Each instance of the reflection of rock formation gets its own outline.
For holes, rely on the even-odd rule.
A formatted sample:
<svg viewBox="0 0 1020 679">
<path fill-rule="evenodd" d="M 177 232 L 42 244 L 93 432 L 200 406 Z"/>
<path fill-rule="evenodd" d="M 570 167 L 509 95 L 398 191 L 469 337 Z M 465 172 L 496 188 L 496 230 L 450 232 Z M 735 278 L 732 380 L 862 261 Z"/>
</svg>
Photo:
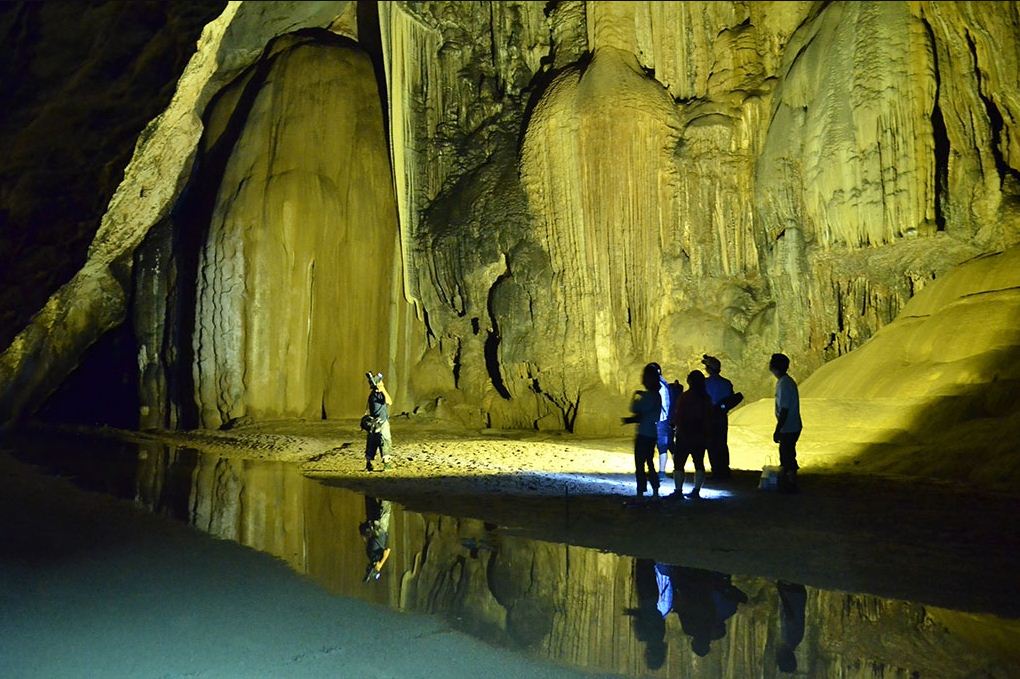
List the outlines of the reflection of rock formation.
<svg viewBox="0 0 1020 679">
<path fill-rule="evenodd" d="M 1020 236 L 1020 156 L 1019 22 L 1015 3 L 882 3 L 440 2 L 362 4 L 355 31 L 344 3 L 238 3 L 210 25 L 169 109 L 145 133 L 96 238 L 89 264 L 0 358 L 3 413 L 30 408 L 101 332 L 123 318 L 129 257 L 150 227 L 161 223 L 139 260 L 141 270 L 160 266 L 159 243 L 208 222 L 211 236 L 190 242 L 188 255 L 202 260 L 178 282 L 199 287 L 195 301 L 167 314 L 138 309 L 148 424 L 176 424 L 174 401 L 197 392 L 203 423 L 212 424 L 248 412 L 258 416 L 313 416 L 348 413 L 346 396 L 336 390 L 349 376 L 330 360 L 357 345 L 355 361 L 374 359 L 365 336 L 386 337 L 385 357 L 408 356 L 394 382 L 418 403 L 474 424 L 605 431 L 638 366 L 653 357 L 680 374 L 706 349 L 721 357 L 740 388 L 753 397 L 769 389 L 763 359 L 776 348 L 790 354 L 803 374 L 857 347 L 897 315 L 913 294 L 964 260 L 1015 244 Z M 363 39 L 383 76 L 391 158 L 400 243 L 385 285 L 405 288 L 421 341 L 399 323 L 366 292 L 350 293 L 343 275 L 363 277 L 362 263 L 326 234 L 343 228 L 333 215 L 366 200 L 384 211 L 378 141 L 347 148 L 356 120 L 370 120 L 368 63 L 338 67 L 326 93 L 318 68 L 331 40 L 281 56 L 255 102 L 237 148 L 215 173 L 199 133 L 213 140 L 242 84 L 223 89 L 282 30 L 331 25 Z M 222 190 L 203 218 L 166 226 L 189 178 Z M 365 327 L 324 332 L 322 306 L 350 304 Z M 191 338 L 172 335 L 191 314 L 198 323 L 194 385 L 173 383 L 163 370 L 191 379 Z M 148 276 L 135 281 L 159 300 L 167 296 Z M 343 149 L 354 152 L 351 176 L 337 159 Z M 315 146 L 293 129 L 320 129 Z M 220 91 L 214 111 L 205 106 Z"/>
<path fill-rule="evenodd" d="M 994 617 L 955 613 L 904 602 L 782 585 L 756 577 L 730 577 L 689 568 L 678 571 L 672 613 L 662 623 L 654 563 L 590 549 L 512 537 L 480 521 L 414 513 L 392 506 L 388 542 L 393 551 L 381 581 L 364 585 L 365 547 L 357 529 L 366 517 L 363 496 L 302 477 L 293 466 L 188 455 L 153 449 L 140 464 L 138 496 L 144 505 L 187 507 L 190 522 L 203 531 L 276 555 L 334 592 L 404 609 L 440 614 L 465 631 L 494 642 L 527 649 L 553 660 L 597 671 L 644 675 L 673 676 L 777 676 L 777 653 L 785 646 L 795 646 L 799 670 L 804 676 L 920 676 L 963 677 L 987 672 L 988 676 L 1006 676 L 996 636 L 1007 641 L 1017 628 Z M 710 627 L 711 651 L 702 658 L 693 653 L 691 631 L 681 624 L 680 615 L 693 615 Z M 637 623 L 636 611 L 646 610 L 661 623 L 656 630 Z M 725 637 L 716 633 L 720 620 L 725 626 Z M 650 643 L 661 645 L 649 654 Z"/>
</svg>

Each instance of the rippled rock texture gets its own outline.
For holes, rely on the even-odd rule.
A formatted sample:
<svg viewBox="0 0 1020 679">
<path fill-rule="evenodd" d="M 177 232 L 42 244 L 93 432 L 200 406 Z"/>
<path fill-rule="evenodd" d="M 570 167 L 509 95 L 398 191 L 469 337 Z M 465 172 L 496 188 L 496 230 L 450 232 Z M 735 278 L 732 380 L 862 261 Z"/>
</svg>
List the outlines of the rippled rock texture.
<svg viewBox="0 0 1020 679">
<path fill-rule="evenodd" d="M 1020 239 L 1020 83 L 1020 13 L 1017 3 L 562 2 L 238 3 L 210 23 L 169 107 L 143 134 L 82 271 L 56 295 L 0 359 L 5 419 L 31 408 L 72 368 L 80 352 L 125 314 L 124 271 L 136 270 L 133 312 L 139 341 L 144 425 L 216 424 L 241 416 L 340 416 L 357 409 L 358 375 L 371 362 L 390 373 L 403 409 L 420 408 L 473 425 L 611 432 L 645 361 L 658 360 L 672 379 L 697 366 L 703 351 L 720 356 L 726 373 L 751 397 L 768 394 L 767 356 L 784 350 L 802 375 L 857 348 L 897 316 L 914 294 L 964 261 L 1009 247 Z M 306 27 L 326 28 L 359 41 L 341 48 L 331 36 L 304 34 L 259 53 L 275 36 Z M 395 204 L 395 242 L 350 216 L 366 210 L 377 223 Z M 384 181 L 379 128 L 367 128 L 377 103 L 383 119 L 392 180 Z M 150 230 L 149 248 L 126 260 Z M 381 82 L 373 98 L 370 64 Z M 394 263 L 378 280 L 375 264 Z"/>
</svg>

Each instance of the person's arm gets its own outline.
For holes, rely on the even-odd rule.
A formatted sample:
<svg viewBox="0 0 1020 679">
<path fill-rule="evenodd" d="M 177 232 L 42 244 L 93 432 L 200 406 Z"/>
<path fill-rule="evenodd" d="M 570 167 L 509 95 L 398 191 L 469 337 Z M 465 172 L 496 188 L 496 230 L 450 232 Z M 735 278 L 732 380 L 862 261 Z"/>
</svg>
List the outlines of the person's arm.
<svg viewBox="0 0 1020 679">
<path fill-rule="evenodd" d="M 777 397 L 776 395 L 778 410 L 776 426 L 773 437 L 774 442 L 778 443 L 780 433 L 789 415 L 789 405 L 790 399 L 787 385 L 780 383 L 778 386 Z"/>
<path fill-rule="evenodd" d="M 388 559 L 391 550 L 387 547 L 388 548 L 384 549 L 382 558 L 376 563 L 374 567 L 377 572 L 381 572 L 384 565 Z"/>
<path fill-rule="evenodd" d="M 383 394 L 385 401 L 386 405 L 388 406 L 392 405 L 392 399 L 385 387 L 384 382 L 380 381 L 378 384 L 379 391 Z"/>
<path fill-rule="evenodd" d="M 789 408 L 782 407 L 777 417 L 777 422 L 773 438 L 774 442 L 778 443 L 781 430 L 787 420 L 789 413 Z"/>
</svg>

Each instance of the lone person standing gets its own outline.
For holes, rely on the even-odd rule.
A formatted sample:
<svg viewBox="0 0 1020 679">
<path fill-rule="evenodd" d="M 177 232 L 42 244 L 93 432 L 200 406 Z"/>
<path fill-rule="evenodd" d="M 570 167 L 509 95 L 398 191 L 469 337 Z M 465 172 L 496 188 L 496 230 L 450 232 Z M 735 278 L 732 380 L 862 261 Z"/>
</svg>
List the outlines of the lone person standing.
<svg viewBox="0 0 1020 679">
<path fill-rule="evenodd" d="M 798 491 L 796 479 L 798 467 L 796 445 L 802 430 L 802 422 L 800 412 L 798 387 L 795 381 L 788 373 L 790 361 L 786 355 L 779 353 L 772 355 L 769 364 L 770 372 L 777 378 L 775 401 L 776 426 L 773 437 L 774 442 L 778 443 L 781 469 L 780 491 L 794 493 Z"/>
<path fill-rule="evenodd" d="M 707 452 L 714 480 L 727 479 L 731 477 L 728 443 L 728 410 L 722 407 L 725 400 L 734 395 L 732 382 L 721 375 L 721 362 L 718 358 L 705 354 L 701 359 L 708 375 L 705 384 L 709 396 L 712 402 L 712 408 L 710 413 L 707 443 Z"/>
<path fill-rule="evenodd" d="M 364 427 L 367 433 L 366 450 L 366 471 L 373 471 L 373 462 L 377 451 L 381 454 L 383 471 L 388 468 L 392 446 L 391 432 L 389 421 L 388 408 L 392 403 L 392 399 L 385 387 L 381 373 L 374 374 L 368 372 L 367 376 L 371 389 L 368 397 L 367 410 Z"/>
</svg>

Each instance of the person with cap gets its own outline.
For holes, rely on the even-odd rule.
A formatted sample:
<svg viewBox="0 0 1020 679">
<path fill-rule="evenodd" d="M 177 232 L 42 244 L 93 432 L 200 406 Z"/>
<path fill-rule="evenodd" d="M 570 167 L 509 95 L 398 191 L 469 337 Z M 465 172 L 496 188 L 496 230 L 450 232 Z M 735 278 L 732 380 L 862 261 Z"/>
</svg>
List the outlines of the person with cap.
<svg viewBox="0 0 1020 679">
<path fill-rule="evenodd" d="M 708 374 L 705 385 L 712 402 L 707 443 L 707 453 L 712 472 L 711 479 L 728 479 L 731 475 L 729 462 L 728 435 L 728 410 L 725 405 L 728 399 L 734 395 L 733 383 L 721 375 L 721 361 L 716 357 L 704 353 L 702 362 Z"/>
<path fill-rule="evenodd" d="M 775 405 L 776 425 L 773 437 L 774 442 L 778 444 L 781 470 L 780 491 L 794 493 L 798 491 L 796 477 L 799 466 L 796 457 L 796 444 L 803 428 L 800 412 L 798 387 L 793 378 L 788 374 L 790 359 L 782 353 L 772 354 L 769 364 L 769 370 L 777 380 L 775 396 Z"/>
</svg>

